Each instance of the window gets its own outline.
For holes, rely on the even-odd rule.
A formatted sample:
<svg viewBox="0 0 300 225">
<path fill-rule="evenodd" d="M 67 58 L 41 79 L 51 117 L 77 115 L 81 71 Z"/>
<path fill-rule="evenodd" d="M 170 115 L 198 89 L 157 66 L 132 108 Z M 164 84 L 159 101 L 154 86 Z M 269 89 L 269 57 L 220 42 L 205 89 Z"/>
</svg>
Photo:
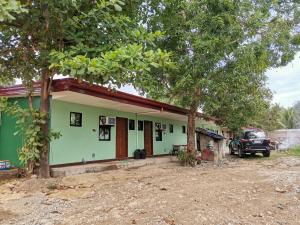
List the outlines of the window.
<svg viewBox="0 0 300 225">
<path fill-rule="evenodd" d="M 130 118 L 129 123 L 129 130 L 135 130 L 135 120 L 131 120 Z"/>
<path fill-rule="evenodd" d="M 99 116 L 99 140 L 102 141 L 110 141 L 111 139 L 111 127 L 112 127 L 111 125 L 107 125 L 106 121 L 106 117 L 104 116 Z"/>
<path fill-rule="evenodd" d="M 82 125 L 82 113 L 72 112 L 70 114 L 70 126 L 81 127 Z"/>
<path fill-rule="evenodd" d="M 161 128 L 161 123 L 155 123 L 155 128 L 156 130 L 160 130 Z"/>
<path fill-rule="evenodd" d="M 156 138 L 156 141 L 162 141 L 162 130 L 156 130 L 155 134 Z"/>
<path fill-rule="evenodd" d="M 182 126 L 182 133 L 186 133 L 186 127 L 184 126 Z"/>
<path fill-rule="evenodd" d="M 169 133 L 173 133 L 173 124 L 169 124 Z"/>
<path fill-rule="evenodd" d="M 138 129 L 139 131 L 143 131 L 143 121 L 140 121 L 139 119 L 138 124 Z"/>
<path fill-rule="evenodd" d="M 266 138 L 266 134 L 262 131 L 246 131 L 244 137 L 246 139 L 253 139 L 262 138 Z"/>
<path fill-rule="evenodd" d="M 155 135 L 156 141 L 162 141 L 162 130 L 161 123 L 155 123 Z"/>
<path fill-rule="evenodd" d="M 111 137 L 111 126 L 107 125 L 99 125 L 99 140 L 102 141 L 110 141 Z"/>
</svg>

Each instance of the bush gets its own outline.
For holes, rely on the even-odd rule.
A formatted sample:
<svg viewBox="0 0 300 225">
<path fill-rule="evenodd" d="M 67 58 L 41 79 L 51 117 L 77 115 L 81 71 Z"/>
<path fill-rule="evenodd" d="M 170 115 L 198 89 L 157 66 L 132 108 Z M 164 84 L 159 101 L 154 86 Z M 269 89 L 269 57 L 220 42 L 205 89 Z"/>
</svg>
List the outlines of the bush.
<svg viewBox="0 0 300 225">
<path fill-rule="evenodd" d="M 194 166 L 195 166 L 196 162 L 196 160 L 195 155 L 183 150 L 182 150 L 178 152 L 178 156 L 177 156 L 182 165 L 187 166 L 187 165 Z"/>
</svg>

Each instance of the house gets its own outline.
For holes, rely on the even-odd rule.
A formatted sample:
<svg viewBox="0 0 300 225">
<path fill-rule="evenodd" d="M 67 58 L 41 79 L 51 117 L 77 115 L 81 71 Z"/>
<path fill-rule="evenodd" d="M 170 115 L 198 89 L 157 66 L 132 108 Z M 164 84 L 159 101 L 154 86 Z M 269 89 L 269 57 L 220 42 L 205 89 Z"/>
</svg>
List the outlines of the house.
<svg viewBox="0 0 300 225">
<path fill-rule="evenodd" d="M 70 78 L 53 80 L 52 84 L 50 104 L 50 126 L 53 131 L 61 132 L 62 138 L 50 142 L 49 162 L 51 166 L 67 165 L 85 162 L 95 162 L 111 160 L 121 160 L 133 157 L 135 149 L 146 149 L 147 157 L 167 155 L 171 151 L 174 145 L 186 145 L 187 127 L 187 109 L 163 103 L 100 86 L 78 81 Z M 15 120 L 2 112 L 0 131 L 0 159 L 10 160 L 14 164 L 18 166 L 17 151 L 22 145 L 22 137 L 14 136 L 15 128 Z M 198 113 L 196 128 L 197 145 L 198 151 L 208 144 L 199 134 L 206 135 L 204 131 L 209 131 L 211 135 L 215 134 L 218 139 L 222 138 L 221 133 L 221 128 L 215 123 L 215 119 L 202 119 L 202 115 Z M 26 88 L 21 85 L 10 87 L 0 88 L 0 96 L 6 96 L 11 101 L 18 101 L 23 107 L 27 107 Z M 40 86 L 37 82 L 34 87 L 34 106 L 38 107 Z"/>
</svg>

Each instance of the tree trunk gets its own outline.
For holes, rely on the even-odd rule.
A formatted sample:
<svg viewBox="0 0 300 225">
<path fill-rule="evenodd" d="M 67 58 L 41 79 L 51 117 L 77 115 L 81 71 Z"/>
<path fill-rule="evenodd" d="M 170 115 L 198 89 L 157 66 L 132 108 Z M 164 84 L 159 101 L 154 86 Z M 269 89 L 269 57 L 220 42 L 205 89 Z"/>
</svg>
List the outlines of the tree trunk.
<svg viewBox="0 0 300 225">
<path fill-rule="evenodd" d="M 38 177 L 42 178 L 46 178 L 50 177 L 49 158 L 48 156 L 49 152 L 49 143 L 48 139 L 49 131 L 49 116 L 48 118 L 49 112 L 49 87 L 50 83 L 49 72 L 48 70 L 44 70 L 42 75 L 41 84 L 40 106 L 40 113 L 44 116 L 46 123 L 41 125 L 41 130 L 43 134 L 43 146 L 41 149 L 40 153 L 40 157 L 38 171 Z"/>
<path fill-rule="evenodd" d="M 195 147 L 195 121 L 197 112 L 197 108 L 196 104 L 193 104 L 190 108 L 188 116 L 187 136 L 187 151 L 191 154 L 195 155 L 196 152 Z"/>
<path fill-rule="evenodd" d="M 200 103 L 200 88 L 196 86 L 194 93 L 193 100 L 190 106 L 190 108 L 188 116 L 187 138 L 187 150 L 190 154 L 195 155 L 196 155 L 196 151 L 195 130 L 195 121 L 197 113 L 198 108 Z"/>
</svg>

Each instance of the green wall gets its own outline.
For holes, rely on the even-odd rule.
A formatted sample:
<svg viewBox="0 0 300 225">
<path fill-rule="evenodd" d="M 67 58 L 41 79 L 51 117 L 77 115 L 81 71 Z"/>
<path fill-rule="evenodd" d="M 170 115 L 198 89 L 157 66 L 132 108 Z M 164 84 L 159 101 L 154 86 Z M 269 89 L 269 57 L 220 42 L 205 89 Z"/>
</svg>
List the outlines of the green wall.
<svg viewBox="0 0 300 225">
<path fill-rule="evenodd" d="M 17 150 L 22 146 L 22 136 L 20 135 L 13 135 L 16 131 L 16 120 L 10 116 L 6 115 L 8 114 L 1 113 L 0 134 L 0 160 L 10 160 L 12 164 L 16 166 L 20 166 L 18 158 Z M 21 97 L 19 98 L 11 98 L 10 97 L 9 102 L 13 102 L 17 101 L 20 106 L 24 108 L 28 108 L 28 102 L 27 98 Z M 34 98 L 34 106 L 38 108 L 39 102 L 39 98 Z"/>
<path fill-rule="evenodd" d="M 86 161 L 112 159 L 116 159 L 116 128 L 114 125 L 111 129 L 111 141 L 99 141 L 98 137 L 99 131 L 99 116 L 124 117 L 130 119 L 134 119 L 136 123 L 135 130 L 128 130 L 128 157 L 132 157 L 134 151 L 138 148 L 144 148 L 144 131 L 137 131 L 137 120 L 148 120 L 153 122 L 153 149 L 154 155 L 166 154 L 170 152 L 173 144 L 186 144 L 186 134 L 182 134 L 182 126 L 187 124 L 185 122 L 172 120 L 168 120 L 164 118 L 154 117 L 143 115 L 138 115 L 131 113 L 109 110 L 107 109 L 72 103 L 55 100 L 52 100 L 51 105 L 51 126 L 52 130 L 61 132 L 62 136 L 60 139 L 53 141 L 50 145 L 50 164 L 54 165 L 59 164 Z M 166 124 L 168 129 L 169 124 L 173 124 L 174 128 L 174 133 L 169 133 L 169 129 L 163 132 L 163 141 L 155 141 L 155 130 L 154 126 L 155 122 Z M 70 112 L 77 112 L 82 113 L 82 127 L 74 127 L 70 126 Z M 202 126 L 210 128 L 215 128 L 215 125 L 209 122 L 204 122 L 202 121 L 200 125 L 198 122 L 197 126 Z"/>
<path fill-rule="evenodd" d="M 116 144 L 115 137 L 116 133 L 115 126 L 112 127 L 111 136 L 111 141 L 98 141 L 98 134 L 99 130 L 98 125 L 100 115 L 106 116 L 123 117 L 130 119 L 134 119 L 136 123 L 135 130 L 128 130 L 128 156 L 132 158 L 134 150 L 144 148 L 144 131 L 137 131 L 138 126 L 137 123 L 138 120 L 148 120 L 153 122 L 153 150 L 155 155 L 167 154 L 172 148 L 172 144 L 186 144 L 186 134 L 182 134 L 182 126 L 187 124 L 181 121 L 168 120 L 164 118 L 154 117 L 143 115 L 137 115 L 133 113 L 128 113 L 83 105 L 53 100 L 51 102 L 51 129 L 55 131 L 60 131 L 63 136 L 59 139 L 53 141 L 50 145 L 50 156 L 49 158 L 50 164 L 57 164 L 87 161 L 110 159 L 115 159 L 115 148 Z M 13 165 L 20 166 L 17 151 L 22 145 L 22 135 L 14 136 L 16 129 L 15 119 L 7 115 L 2 112 L 0 131 L 0 160 L 10 160 Z M 70 127 L 69 120 L 70 112 L 79 112 L 83 113 L 83 127 Z M 156 122 L 167 125 L 167 130 L 163 132 L 163 141 L 155 141 L 155 130 L 154 126 Z M 199 121 L 196 126 L 213 129 L 217 129 L 217 127 L 213 122 Z M 18 98 L 10 98 L 9 101 L 13 102 L 17 101 L 24 108 L 28 108 L 28 100 L 24 97 Z M 174 133 L 169 133 L 168 125 L 173 123 L 174 129 Z M 34 105 L 37 109 L 39 105 L 39 96 L 34 99 Z"/>
</svg>

